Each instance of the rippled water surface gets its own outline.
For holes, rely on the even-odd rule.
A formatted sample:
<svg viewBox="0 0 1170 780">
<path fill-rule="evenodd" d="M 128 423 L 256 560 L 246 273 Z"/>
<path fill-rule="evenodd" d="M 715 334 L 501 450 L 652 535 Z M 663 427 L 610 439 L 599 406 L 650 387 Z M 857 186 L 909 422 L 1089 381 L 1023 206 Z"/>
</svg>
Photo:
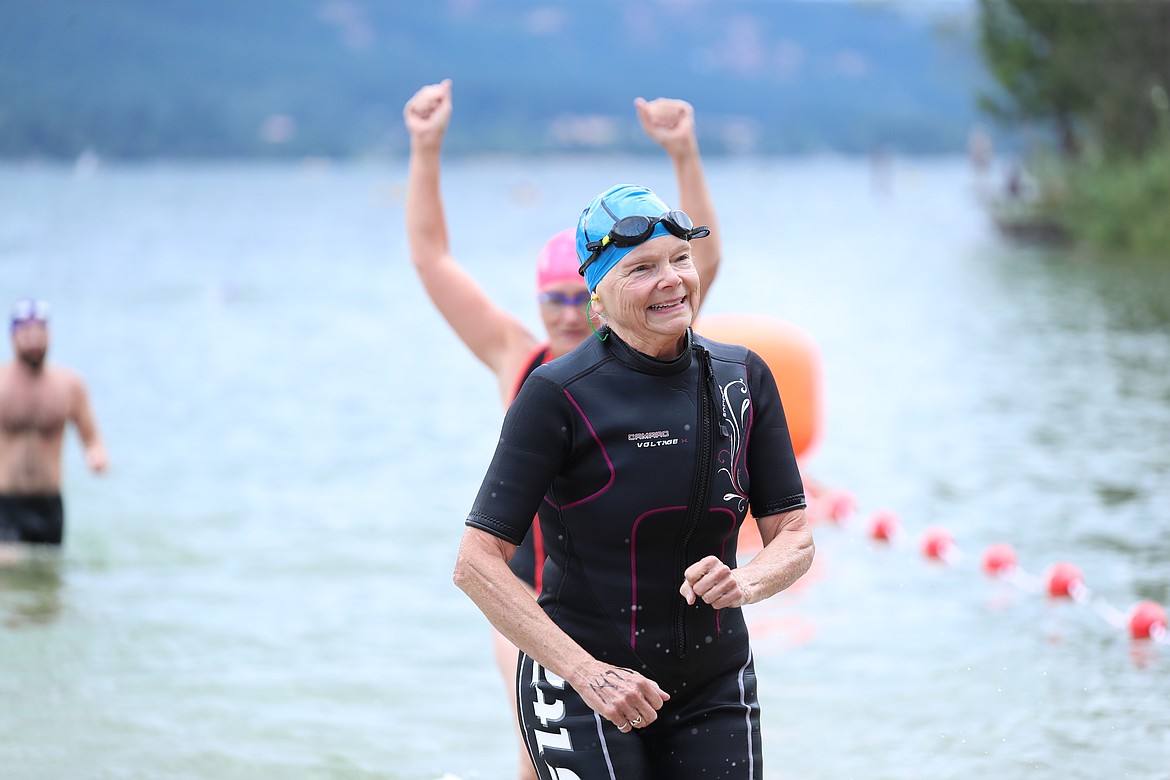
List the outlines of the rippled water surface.
<svg viewBox="0 0 1170 780">
<path fill-rule="evenodd" d="M 0 770 L 4 778 L 508 778 L 515 760 L 503 684 L 491 664 L 486 621 L 449 581 L 455 548 L 501 421 L 493 382 L 430 308 L 407 260 L 402 229 L 403 167 L 223 166 L 100 167 L 88 176 L 51 168 L 0 167 L 0 299 L 35 293 L 54 303 L 52 358 L 84 374 L 111 453 L 112 472 L 100 479 L 86 473 L 74 437 L 66 451 L 67 542 L 61 553 L 0 564 Z M 825 430 L 804 470 L 821 484 L 853 493 L 859 512 L 843 525 L 817 525 L 818 562 L 793 591 L 750 609 L 762 692 L 767 778 L 1170 778 L 1170 645 L 1132 642 L 1117 621 L 1141 598 L 1170 604 L 1170 264 L 1005 245 L 978 206 L 978 183 L 961 160 L 900 161 L 876 173 L 864 160 L 712 161 L 708 167 L 724 230 L 725 264 L 704 311 L 768 313 L 799 325 L 818 343 L 823 361 Z M 539 326 L 531 293 L 532 263 L 545 236 L 571 223 L 589 197 L 615 181 L 641 181 L 673 197 L 670 173 L 658 160 L 450 161 L 444 182 L 454 252 L 502 305 Z M 1013 544 L 1025 572 L 1038 577 L 1056 560 L 1076 564 L 1095 602 L 1056 601 L 978 572 L 979 553 L 993 541 Z M 920 532 L 937 524 L 953 533 L 960 555 L 952 565 L 929 564 L 916 549 Z M 890 546 L 868 541 L 865 520 L 877 508 L 897 511 L 904 533 Z"/>
</svg>

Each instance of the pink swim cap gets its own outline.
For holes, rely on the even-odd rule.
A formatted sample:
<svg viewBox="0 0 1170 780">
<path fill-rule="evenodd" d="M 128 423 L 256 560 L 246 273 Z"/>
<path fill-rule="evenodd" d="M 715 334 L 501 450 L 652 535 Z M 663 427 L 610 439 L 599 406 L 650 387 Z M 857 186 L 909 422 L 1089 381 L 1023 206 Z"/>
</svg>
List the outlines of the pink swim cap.
<svg viewBox="0 0 1170 780">
<path fill-rule="evenodd" d="M 537 291 L 542 290 L 552 284 L 569 281 L 585 284 L 578 270 L 579 266 L 575 243 L 575 228 L 569 228 L 557 233 L 549 239 L 542 249 L 537 263 L 536 281 Z"/>
</svg>

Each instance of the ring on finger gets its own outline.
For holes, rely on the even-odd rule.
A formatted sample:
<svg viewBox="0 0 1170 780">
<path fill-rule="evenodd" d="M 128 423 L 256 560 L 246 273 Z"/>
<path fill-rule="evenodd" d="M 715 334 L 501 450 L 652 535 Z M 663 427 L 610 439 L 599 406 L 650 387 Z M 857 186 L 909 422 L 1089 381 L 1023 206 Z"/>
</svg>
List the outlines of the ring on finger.
<svg viewBox="0 0 1170 780">
<path fill-rule="evenodd" d="M 635 727 L 639 725 L 642 721 L 642 717 L 638 715 L 635 719 L 627 721 L 631 727 Z"/>
</svg>

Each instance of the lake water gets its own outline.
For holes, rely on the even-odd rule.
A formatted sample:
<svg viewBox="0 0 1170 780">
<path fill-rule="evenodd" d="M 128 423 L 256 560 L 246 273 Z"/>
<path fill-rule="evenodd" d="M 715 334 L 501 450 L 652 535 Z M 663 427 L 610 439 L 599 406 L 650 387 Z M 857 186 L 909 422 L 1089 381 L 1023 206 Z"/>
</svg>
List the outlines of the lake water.
<svg viewBox="0 0 1170 780">
<path fill-rule="evenodd" d="M 411 270 L 402 233 L 405 165 L 311 165 L 0 167 L 0 300 L 38 294 L 54 304 L 52 358 L 85 376 L 113 465 L 101 479 L 85 471 L 75 436 L 66 443 L 67 540 L 62 551 L 0 566 L 0 776 L 7 778 L 353 778 L 489 780 L 513 775 L 514 747 L 504 688 L 490 659 L 488 623 L 449 580 L 463 519 L 491 454 L 501 415 L 492 380 L 432 310 Z M 1170 778 L 1170 644 L 1133 641 L 1113 619 L 1143 598 L 1170 603 L 1170 263 L 1096 258 L 1082 252 L 1010 246 L 997 236 L 978 200 L 979 183 L 962 159 L 869 161 L 827 159 L 710 161 L 708 171 L 723 223 L 725 265 L 703 311 L 768 313 L 801 326 L 821 347 L 826 429 L 804 470 L 817 482 L 852 493 L 859 511 L 843 524 L 818 523 L 816 566 L 793 591 L 751 608 L 763 709 L 767 778 Z M 531 290 L 533 261 L 545 236 L 569 224 L 592 195 L 618 180 L 646 183 L 673 198 L 673 182 L 662 160 L 449 160 L 444 181 L 454 253 L 502 305 L 539 327 Z M 1076 564 L 1097 602 L 1056 601 L 978 571 L 979 552 L 994 541 L 1014 545 L 1023 570 L 1038 577 L 1056 560 Z M 938 524 L 953 533 L 961 556 L 951 565 L 929 564 L 916 548 L 919 533 Z M 904 533 L 892 546 L 869 541 L 865 519 L 882 507 L 898 512 Z"/>
</svg>

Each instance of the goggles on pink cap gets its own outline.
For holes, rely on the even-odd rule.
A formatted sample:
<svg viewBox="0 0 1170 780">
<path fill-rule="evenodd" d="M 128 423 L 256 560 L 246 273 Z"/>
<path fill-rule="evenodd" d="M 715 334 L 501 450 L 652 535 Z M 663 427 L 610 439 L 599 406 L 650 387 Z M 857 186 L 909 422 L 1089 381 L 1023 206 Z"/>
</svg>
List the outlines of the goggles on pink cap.
<svg viewBox="0 0 1170 780">
<path fill-rule="evenodd" d="M 590 301 L 591 293 L 586 289 L 574 295 L 567 295 L 561 292 L 554 290 L 547 290 L 539 292 L 537 298 L 542 305 L 554 309 L 558 309 L 566 307 L 578 308 L 583 307 Z"/>
</svg>

